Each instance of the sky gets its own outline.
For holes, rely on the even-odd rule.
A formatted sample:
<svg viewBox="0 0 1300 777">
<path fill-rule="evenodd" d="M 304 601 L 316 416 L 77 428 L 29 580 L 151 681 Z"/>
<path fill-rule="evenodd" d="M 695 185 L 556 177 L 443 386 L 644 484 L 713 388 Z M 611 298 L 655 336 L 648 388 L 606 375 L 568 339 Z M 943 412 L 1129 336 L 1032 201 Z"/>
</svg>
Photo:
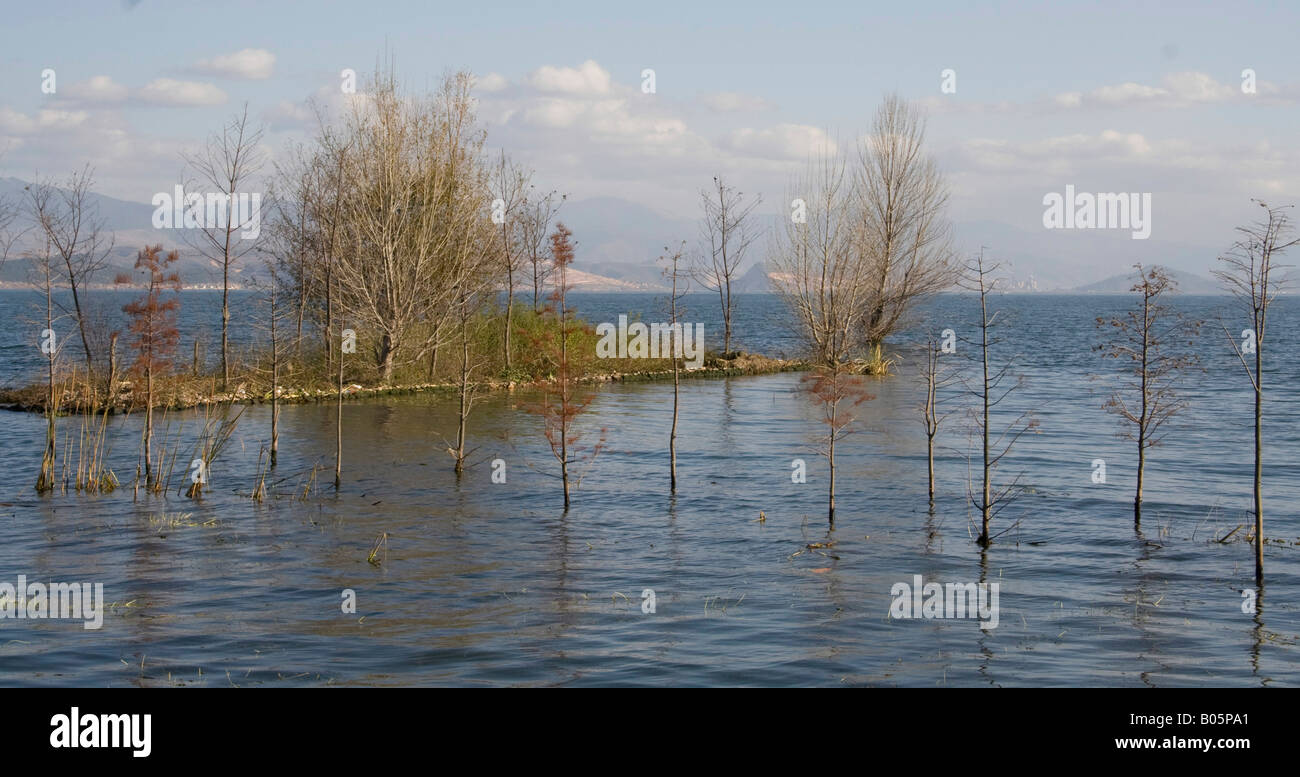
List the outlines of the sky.
<svg viewBox="0 0 1300 777">
<path fill-rule="evenodd" d="M 699 191 L 719 173 L 774 214 L 787 207 L 791 178 L 819 148 L 853 149 L 884 95 L 894 90 L 928 111 L 928 147 L 951 184 L 951 218 L 1042 231 L 1045 194 L 1066 191 L 1151 193 L 1153 238 L 1212 253 L 1228 246 L 1233 227 L 1255 217 L 1251 197 L 1281 204 L 1300 201 L 1300 58 L 1294 51 L 1300 4 L 1292 3 L 1087 3 L 524 3 L 328 2 L 100 2 L 0 3 L 0 176 L 58 178 L 90 163 L 101 193 L 144 203 L 185 176 L 183 158 L 243 105 L 266 127 L 265 146 L 273 158 L 313 128 L 308 98 L 339 110 L 344 103 L 339 73 L 348 67 L 363 75 L 390 58 L 408 89 L 433 88 L 448 70 L 466 69 L 478 77 L 479 116 L 489 143 L 534 170 L 538 183 L 581 198 L 618 196 L 680 219 L 698 215 Z M 46 68 L 55 71 L 55 93 L 44 91 Z M 1242 89 L 1246 69 L 1254 72 L 1254 93 Z M 645 70 L 654 70 L 654 92 L 645 91 Z"/>
</svg>

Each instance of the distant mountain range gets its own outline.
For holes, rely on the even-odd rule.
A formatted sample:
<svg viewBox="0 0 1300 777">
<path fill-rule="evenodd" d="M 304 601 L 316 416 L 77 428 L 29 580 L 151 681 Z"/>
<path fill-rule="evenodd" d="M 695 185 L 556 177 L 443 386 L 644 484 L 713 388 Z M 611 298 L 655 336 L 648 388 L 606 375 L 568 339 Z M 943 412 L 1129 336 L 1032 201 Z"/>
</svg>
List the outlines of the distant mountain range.
<svg viewBox="0 0 1300 777">
<path fill-rule="evenodd" d="M 88 198 L 91 207 L 97 211 L 106 232 L 112 233 L 113 247 L 106 266 L 92 282 L 109 285 L 119 273 L 133 274 L 137 251 L 147 245 L 162 244 L 166 250 L 177 249 L 181 256 L 177 268 L 187 286 L 221 285 L 221 266 L 200 256 L 183 241 L 181 231 L 154 229 L 152 225 L 153 205 L 127 201 L 91 192 Z M 26 188 L 30 183 L 10 176 L 0 179 L 0 198 L 23 204 L 28 196 Z M 28 263 L 12 257 L 0 270 L 0 283 L 19 284 L 28 281 Z M 29 232 L 16 250 L 36 248 L 36 236 Z M 245 267 L 234 267 L 235 283 L 245 275 Z"/>
<path fill-rule="evenodd" d="M 1170 267 L 1184 294 L 1222 294 L 1217 284 L 1205 277 L 1214 263 L 1215 254 L 1203 248 L 1152 239 L 1135 241 L 1126 234 L 1101 230 L 1023 230 L 998 221 L 973 221 L 954 224 L 954 245 L 962 256 L 969 256 L 985 245 L 991 260 L 1002 262 L 1012 290 L 1094 293 L 1125 292 L 1132 284 L 1132 263 Z M 618 197 L 596 197 L 564 203 L 556 217 L 571 229 L 576 241 L 575 286 L 585 291 L 606 292 L 664 291 L 662 256 L 685 241 L 688 255 L 699 247 L 699 220 L 678 218 Z M 153 205 L 93 194 L 91 200 L 115 238 L 115 247 L 100 282 L 109 283 L 118 272 L 130 272 L 139 247 L 159 243 L 181 251 L 180 271 L 186 285 L 220 285 L 220 266 L 201 257 L 181 239 L 181 232 L 152 228 Z M 755 241 L 732 289 L 744 293 L 770 292 L 770 277 L 763 268 L 768 242 L 765 236 Z M 22 283 L 27 279 L 27 262 L 11 260 L 0 272 L 0 283 Z M 23 200 L 28 183 L 13 177 L 0 179 L 0 197 Z M 247 262 L 234 268 L 234 283 L 262 274 L 258 262 Z M 780 215 L 756 215 L 761 230 L 778 226 Z"/>
</svg>

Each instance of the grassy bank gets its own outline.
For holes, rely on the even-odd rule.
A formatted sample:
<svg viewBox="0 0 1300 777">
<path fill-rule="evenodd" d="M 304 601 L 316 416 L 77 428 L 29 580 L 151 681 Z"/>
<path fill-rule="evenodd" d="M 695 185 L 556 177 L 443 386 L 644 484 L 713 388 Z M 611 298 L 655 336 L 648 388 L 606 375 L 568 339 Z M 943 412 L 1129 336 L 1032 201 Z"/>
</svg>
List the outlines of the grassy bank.
<svg viewBox="0 0 1300 777">
<path fill-rule="evenodd" d="M 512 315 L 511 357 L 507 366 L 504 344 L 504 314 L 496 310 L 476 315 L 468 327 L 468 338 L 453 337 L 417 359 L 399 364 L 387 380 L 367 356 L 375 344 L 358 331 L 356 353 L 343 356 L 343 394 L 348 399 L 459 391 L 465 338 L 469 345 L 470 382 L 476 390 L 513 390 L 553 378 L 553 367 L 537 344 L 559 340 L 559 323 L 552 317 L 525 309 Z M 221 390 L 219 373 L 213 371 L 173 370 L 155 382 L 155 408 L 181 409 L 231 403 L 254 404 L 269 402 L 272 396 L 272 351 L 268 342 L 240 356 L 226 390 Z M 671 381 L 673 365 L 669 359 L 595 357 L 598 338 L 591 324 L 570 321 L 570 371 L 582 383 Z M 327 359 L 323 344 L 303 341 L 280 346 L 278 389 L 279 402 L 287 404 L 336 400 L 338 393 L 338 362 Z M 59 413 L 83 413 L 94 407 L 114 413 L 142 410 L 144 402 L 139 380 L 129 374 L 113 380 L 110 392 L 102 384 L 93 391 L 82 367 L 56 370 L 55 391 Z M 691 379 L 763 374 L 807 369 L 805 362 L 737 352 L 722 354 L 706 352 L 700 369 L 681 368 L 681 378 Z M 0 409 L 44 413 L 50 390 L 44 382 L 0 390 Z M 430 332 L 415 332 L 411 341 L 429 339 Z"/>
</svg>

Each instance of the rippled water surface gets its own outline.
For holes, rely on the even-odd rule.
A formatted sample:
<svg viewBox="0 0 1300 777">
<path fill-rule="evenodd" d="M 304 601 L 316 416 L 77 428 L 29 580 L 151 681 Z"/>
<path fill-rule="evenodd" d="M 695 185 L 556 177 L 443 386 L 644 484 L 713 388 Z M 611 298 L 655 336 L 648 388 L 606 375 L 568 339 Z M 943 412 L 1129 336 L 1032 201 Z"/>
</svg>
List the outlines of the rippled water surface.
<svg viewBox="0 0 1300 777">
<path fill-rule="evenodd" d="M 1265 507 L 1267 584 L 1255 614 L 1242 612 L 1242 590 L 1253 586 L 1253 548 L 1244 542 L 1214 542 L 1249 517 L 1251 419 L 1249 387 L 1216 319 L 1241 331 L 1226 298 L 1186 298 L 1179 305 L 1211 322 L 1199 347 L 1208 371 L 1190 381 L 1192 407 L 1150 461 L 1142 532 L 1132 526 L 1133 451 L 1101 408 L 1106 391 L 1093 319 L 1129 304 L 1121 297 L 1006 296 L 995 301 L 1009 316 L 999 357 L 1019 354 L 1025 385 L 1006 410 L 1034 409 L 1042 431 L 1023 439 L 1003 468 L 1004 478 L 1021 473 L 1028 490 L 994 525 L 1003 535 L 985 553 L 973 542 L 966 490 L 969 423 L 954 413 L 942 435 L 936 511 L 927 512 L 923 431 L 912 348 L 921 326 L 898 338 L 899 373 L 874 385 L 857 432 L 838 449 L 837 523 L 828 533 L 816 411 L 798 394 L 799 374 L 683 381 L 677 497 L 668 495 L 667 437 L 673 386 L 663 383 L 604 386 L 581 421 L 586 443 L 605 437 L 607 447 L 587 470 L 570 512 L 563 514 L 555 465 L 523 393 L 485 395 L 472 414 L 473 465 L 458 483 L 443 439 L 455 433 L 455 402 L 444 394 L 345 404 L 343 488 L 331 488 L 335 409 L 330 404 L 285 407 L 273 499 L 250 500 L 260 446 L 269 434 L 269 407 L 249 406 L 212 473 L 212 491 L 199 502 L 176 495 L 133 499 L 130 487 L 108 495 L 38 497 L 32 490 L 42 442 L 42 418 L 18 412 L 0 415 L 0 580 L 102 581 L 111 608 L 98 632 L 73 621 L 0 621 L 0 683 L 8 685 L 552 684 L 974 685 L 1300 685 L 1296 640 L 1300 629 L 1300 508 L 1298 371 L 1291 354 L 1300 306 L 1287 297 L 1275 307 L 1266 427 Z M 917 575 L 936 582 L 998 582 L 1000 623 L 986 632 L 973 620 L 891 620 L 890 588 Z M 795 351 L 773 299 L 747 296 L 738 312 L 737 340 L 752 351 Z M 925 311 L 923 330 L 969 332 L 973 300 L 944 296 Z M 579 306 L 592 321 L 612 320 L 620 311 L 657 316 L 652 298 L 589 297 Z M 141 418 L 114 419 L 111 458 L 122 479 L 133 470 Z M 189 413 L 171 413 L 158 434 L 191 441 L 201 422 Z M 807 461 L 808 483 L 791 483 L 791 461 Z M 357 614 L 341 613 L 342 590 L 356 591 Z M 1091 462 L 1106 459 L 1107 484 L 1093 484 Z M 491 483 L 491 460 L 506 463 L 507 483 Z M 381 532 L 388 535 L 375 566 L 366 559 Z M 971 399 L 955 389 L 940 400 L 964 408 Z M 641 593 L 656 592 L 656 613 L 642 613 Z M 712 347 L 716 313 L 700 307 Z M 805 546 L 830 540 L 820 554 Z"/>
</svg>

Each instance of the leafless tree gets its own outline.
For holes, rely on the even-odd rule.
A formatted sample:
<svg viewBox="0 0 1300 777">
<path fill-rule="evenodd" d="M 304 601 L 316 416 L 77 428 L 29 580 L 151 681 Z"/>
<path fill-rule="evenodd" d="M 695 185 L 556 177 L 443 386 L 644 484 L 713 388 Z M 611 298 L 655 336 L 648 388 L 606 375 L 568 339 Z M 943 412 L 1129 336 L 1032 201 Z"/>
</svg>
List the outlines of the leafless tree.
<svg viewBox="0 0 1300 777">
<path fill-rule="evenodd" d="M 1247 375 L 1254 391 L 1254 467 L 1255 555 L 1257 584 L 1263 581 L 1262 457 L 1263 449 L 1262 427 L 1264 346 L 1269 308 L 1281 289 L 1282 279 L 1273 273 L 1285 267 L 1277 261 L 1284 252 L 1300 243 L 1294 232 L 1287 210 L 1292 206 L 1272 206 L 1260 201 L 1255 201 L 1265 212 L 1265 216 L 1252 224 L 1236 228 L 1240 237 L 1228 252 L 1219 258 L 1221 269 L 1215 271 L 1215 275 L 1235 297 L 1248 304 L 1252 331 L 1243 335 L 1254 347 L 1254 365 L 1250 365 L 1236 339 L 1225 327 L 1225 332 Z"/>
<path fill-rule="evenodd" d="M 343 208 L 345 192 L 344 167 L 351 145 L 349 141 L 340 139 L 323 123 L 318 139 L 317 165 L 320 170 L 317 197 L 314 203 L 315 215 L 313 219 L 319 230 L 315 242 L 319 264 L 316 270 L 316 285 L 323 297 L 321 326 L 328 367 L 332 366 L 337 355 L 333 342 L 334 323 L 337 311 L 337 260 L 340 250 L 340 241 L 343 236 L 342 224 L 344 213 Z"/>
<path fill-rule="evenodd" d="M 408 349 L 413 361 L 439 345 L 438 334 L 408 342 L 419 323 L 435 334 L 444 331 L 440 324 L 455 311 L 457 291 L 474 265 L 465 261 L 491 239 L 491 222 L 484 217 L 486 179 L 479 155 L 484 135 L 475 125 L 470 77 L 466 72 L 449 76 L 435 97 L 403 95 L 393 72 L 375 74 L 368 102 L 355 104 L 347 129 L 351 152 L 345 157 L 344 178 L 347 192 L 342 217 L 347 236 L 334 262 L 338 302 L 350 320 L 374 335 L 374 364 L 385 382 Z"/>
<path fill-rule="evenodd" d="M 93 170 L 88 166 L 71 175 L 61 187 L 48 180 L 27 187 L 29 218 L 47 246 L 53 249 L 59 260 L 59 279 L 68 285 L 73 307 L 71 312 L 77 323 L 90 385 L 95 387 L 96 359 L 89 332 L 91 326 L 85 301 L 86 287 L 105 266 L 113 247 L 113 235 L 105 232 L 105 225 L 93 200 Z"/>
<path fill-rule="evenodd" d="M 306 320 L 312 300 L 318 295 L 320 269 L 313 260 L 319 252 L 320 230 L 314 220 L 318 207 L 320 169 L 317 165 L 319 159 L 299 144 L 295 144 L 288 150 L 285 160 L 274 163 L 275 175 L 268 189 L 269 215 L 265 225 L 266 236 L 258 247 L 273 258 L 267 267 L 293 305 L 295 334 L 293 339 L 295 356 L 300 358 Z"/>
<path fill-rule="evenodd" d="M 54 299 L 54 290 L 58 272 L 57 256 L 47 231 L 41 229 L 37 234 L 37 246 L 30 256 L 30 263 L 28 268 L 30 284 L 42 293 L 44 306 L 42 313 L 44 327 L 38 342 L 46 361 L 46 376 L 47 380 L 45 404 L 46 437 L 41 466 L 36 483 L 37 493 L 53 492 L 55 485 L 56 439 L 56 421 L 59 403 L 56 391 L 56 363 L 62 349 L 62 342 L 55 329 L 55 323 L 60 316 L 56 311 Z"/>
<path fill-rule="evenodd" d="M 342 419 L 344 388 L 344 365 L 348 344 L 345 334 L 348 330 L 340 329 L 340 351 L 337 355 L 338 362 L 336 404 L 336 448 L 334 480 L 334 485 L 336 492 L 341 488 L 342 441 L 343 436 L 342 429 Z"/>
<path fill-rule="evenodd" d="M 847 359 L 855 337 L 857 318 L 862 313 L 862 295 L 866 288 L 862 264 L 851 249 L 851 184 L 846 177 L 844 156 L 824 150 L 809 163 L 807 170 L 788 191 L 792 212 L 782 229 L 777 230 L 769 262 L 774 290 L 792 313 L 800 332 L 820 364 L 832 366 Z"/>
<path fill-rule="evenodd" d="M 529 191 L 521 208 L 521 216 L 518 222 L 519 240 L 523 253 L 531 269 L 534 313 L 541 313 L 544 287 L 554 268 L 553 259 L 549 253 L 549 236 L 552 222 L 567 197 L 554 191 L 540 194 L 530 184 Z"/>
<path fill-rule="evenodd" d="M 822 420 L 827 426 L 822 453 L 827 457 L 829 469 L 828 502 L 828 522 L 832 529 L 835 521 L 836 453 L 836 444 L 853 432 L 852 426 L 858 419 L 857 408 L 864 402 L 875 398 L 866 389 L 863 376 L 852 373 L 847 365 L 838 363 L 831 366 L 820 366 L 801 377 L 802 387 L 809 399 L 822 412 Z"/>
<path fill-rule="evenodd" d="M 294 327 L 302 320 L 297 316 L 300 309 L 297 305 L 286 308 L 282 301 L 284 290 L 293 288 L 292 284 L 281 276 L 286 269 L 295 269 L 295 264 L 286 265 L 267 249 L 266 262 L 265 305 L 259 326 L 265 334 L 269 348 L 265 356 L 269 362 L 265 369 L 269 372 L 270 386 L 271 424 L 268 457 L 268 469 L 274 469 L 278 462 L 279 419 L 280 415 L 280 387 L 286 371 L 286 362 L 292 370 L 291 356 L 298 351 L 301 329 L 285 331 L 287 326 Z"/>
<path fill-rule="evenodd" d="M 472 234 L 464 244 L 469 253 L 464 260 L 467 266 L 456 300 L 460 348 L 458 427 L 455 447 L 448 446 L 448 451 L 455 460 L 455 472 L 458 477 L 463 474 L 466 459 L 471 452 L 466 449 L 468 421 L 477 393 L 477 386 L 474 379 L 476 372 L 486 360 L 480 355 L 476 357 L 471 348 L 471 339 L 476 312 L 484 306 L 485 298 L 495 291 L 495 281 L 499 276 L 498 254 L 493 243 L 487 241 L 473 242 Z"/>
<path fill-rule="evenodd" d="M 921 373 L 921 377 L 925 391 L 925 399 L 922 407 L 927 439 L 928 491 L 930 509 L 933 511 L 935 498 L 935 441 L 942 423 L 950 416 L 953 411 L 940 410 L 940 394 L 958 381 L 959 375 L 944 364 L 942 345 L 939 340 L 932 337 L 927 339 Z"/>
<path fill-rule="evenodd" d="M 22 236 L 25 231 L 18 228 L 21 209 L 19 203 L 0 196 L 0 270 L 4 266 L 14 245 Z"/>
<path fill-rule="evenodd" d="M 920 111 L 895 94 L 887 96 L 877 112 L 870 133 L 858 150 L 858 165 L 855 172 L 854 242 L 866 281 L 859 324 L 870 371 L 886 371 L 883 340 L 894 332 L 917 301 L 952 286 L 957 276 L 946 211 L 949 188 L 933 160 L 924 153 L 925 121 Z"/>
<path fill-rule="evenodd" d="M 977 542 L 986 548 L 995 537 L 989 534 L 991 521 L 1015 500 L 1021 491 L 1019 474 L 1007 484 L 998 486 L 993 483 L 995 471 L 1003 459 L 1023 435 L 1038 428 L 1038 420 L 1028 411 L 1024 411 L 1003 427 L 995 439 L 991 433 L 991 412 L 1023 384 L 1023 376 L 1016 376 L 1012 385 L 1006 385 L 1015 361 L 1009 358 L 1000 369 L 993 370 L 990 365 L 991 349 L 1003 341 L 993 334 L 999 323 L 999 311 L 989 312 L 988 297 L 995 290 L 1001 265 L 997 263 L 987 263 L 982 249 L 976 258 L 968 262 L 960 282 L 961 286 L 978 294 L 980 309 L 979 327 L 980 339 L 976 344 L 981 369 L 979 385 L 968 388 L 979 404 L 972 414 L 982 445 L 981 493 L 977 494 L 970 488 L 970 503 L 981 515 L 981 531 Z"/>
<path fill-rule="evenodd" d="M 242 193 L 251 205 L 253 192 L 247 191 L 266 160 L 260 146 L 264 129 L 249 125 L 247 102 L 242 110 L 209 139 L 203 149 L 197 153 L 183 156 L 198 178 L 197 184 L 185 187 L 192 190 L 199 186 L 206 187 L 203 224 L 194 234 L 187 229 L 182 232 L 188 242 L 203 256 L 221 267 L 223 284 L 221 345 L 222 389 L 227 391 L 230 379 L 229 331 L 230 311 L 229 305 L 230 275 L 235 265 L 256 246 L 256 240 L 243 234 L 256 223 L 260 225 L 260 214 L 236 206 Z"/>
<path fill-rule="evenodd" d="M 1201 325 L 1200 321 L 1189 319 L 1162 302 L 1166 295 L 1176 291 L 1177 285 L 1167 271 L 1157 266 L 1145 271 L 1141 264 L 1135 264 L 1140 280 L 1129 289 L 1141 295 L 1141 306 L 1119 317 L 1097 317 L 1097 327 L 1110 332 L 1110 340 L 1095 347 L 1106 357 L 1121 360 L 1125 365 L 1125 378 L 1105 404 L 1105 409 L 1119 417 L 1124 424 L 1122 435 L 1136 443 L 1138 460 L 1134 504 L 1134 524 L 1140 527 L 1147 450 L 1159 444 L 1167 433 L 1166 424 L 1188 405 L 1179 392 L 1179 378 L 1184 371 L 1197 363 L 1197 356 L 1189 350 Z"/>
<path fill-rule="evenodd" d="M 681 353 L 681 317 L 685 312 L 682 308 L 682 301 L 689 289 L 689 278 L 681 272 L 681 261 L 685 251 L 685 241 L 672 253 L 666 246 L 661 260 L 665 265 L 663 272 L 670 282 L 669 311 L 669 326 L 674 338 L 671 352 L 673 376 L 673 412 L 669 438 L 670 466 L 670 492 L 675 494 L 677 483 L 677 462 L 676 447 L 680 400 L 680 368 L 679 353 Z"/>
<path fill-rule="evenodd" d="M 521 211 L 525 205 L 531 173 L 510 162 L 503 151 L 491 174 L 491 189 L 494 224 L 499 219 L 497 230 L 500 240 L 500 261 L 506 277 L 507 305 L 502 331 L 505 368 L 509 371 L 511 364 L 511 336 L 515 283 L 515 273 L 519 270 L 525 247 L 520 239 Z"/>
<path fill-rule="evenodd" d="M 753 211 L 762 201 L 760 196 L 747 200 L 742 192 L 726 184 L 720 176 L 714 176 L 712 188 L 701 191 L 701 202 L 703 213 L 701 236 L 704 249 L 695 269 L 695 276 L 705 286 L 718 293 L 724 328 L 724 354 L 731 354 L 732 314 L 734 305 L 731 286 L 749 248 L 761 233 L 752 216 Z"/>
</svg>

